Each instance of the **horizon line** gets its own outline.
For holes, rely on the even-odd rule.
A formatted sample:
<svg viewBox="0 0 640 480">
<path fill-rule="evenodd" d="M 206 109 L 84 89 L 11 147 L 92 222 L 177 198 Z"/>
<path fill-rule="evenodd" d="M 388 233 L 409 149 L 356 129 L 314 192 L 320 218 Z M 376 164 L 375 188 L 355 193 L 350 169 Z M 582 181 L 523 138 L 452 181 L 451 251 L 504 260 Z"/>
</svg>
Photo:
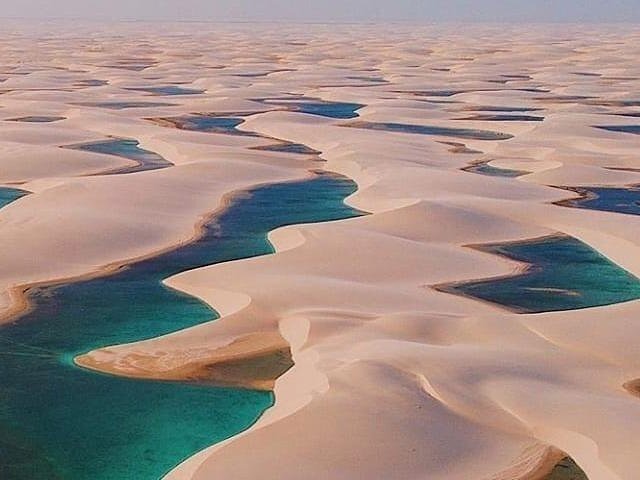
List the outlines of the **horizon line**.
<svg viewBox="0 0 640 480">
<path fill-rule="evenodd" d="M 455 25 L 507 25 L 511 24 L 546 25 L 562 24 L 567 25 L 640 25 L 640 20 L 609 20 L 605 21 L 593 20 L 575 20 L 571 19 L 539 20 L 516 19 L 508 20 L 440 20 L 418 19 L 391 19 L 387 20 L 377 19 L 347 20 L 324 20 L 320 21 L 295 19 L 229 19 L 225 20 L 179 19 L 128 18 L 94 17 L 40 17 L 6 16 L 0 15 L 0 20 L 31 21 L 40 22 L 45 21 L 78 21 L 116 23 L 163 23 L 236 24 L 289 24 L 312 25 L 363 25 L 386 24 L 405 24 L 428 25 L 450 24 Z"/>
</svg>

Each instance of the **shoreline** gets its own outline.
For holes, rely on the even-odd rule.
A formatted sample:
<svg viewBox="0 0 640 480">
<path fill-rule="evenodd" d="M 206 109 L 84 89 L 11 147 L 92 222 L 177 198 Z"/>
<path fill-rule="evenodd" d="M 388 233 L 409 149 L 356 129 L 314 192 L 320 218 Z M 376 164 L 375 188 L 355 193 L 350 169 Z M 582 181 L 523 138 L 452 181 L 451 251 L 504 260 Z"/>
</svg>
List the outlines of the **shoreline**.
<svg viewBox="0 0 640 480">
<path fill-rule="evenodd" d="M 573 238 L 568 235 L 558 232 L 526 239 L 511 240 L 504 242 L 480 244 L 473 244 L 463 245 L 462 248 L 467 248 L 497 257 L 506 264 L 515 264 L 512 272 L 501 275 L 488 277 L 474 278 L 424 286 L 440 292 L 463 297 L 491 306 L 499 310 L 517 314 L 536 314 L 514 306 L 504 305 L 481 298 L 470 295 L 463 291 L 457 290 L 459 286 L 471 283 L 491 281 L 497 281 L 510 279 L 525 275 L 538 267 L 534 264 L 513 259 L 503 254 L 491 250 L 492 247 L 498 247 L 512 245 L 517 245 L 542 243 L 549 240 L 565 238 Z"/>
<path fill-rule="evenodd" d="M 149 252 L 149 253 L 109 263 L 84 274 L 73 276 L 55 278 L 36 282 L 32 282 L 11 286 L 6 291 L 11 302 L 0 314 L 0 326 L 18 321 L 20 316 L 29 311 L 32 306 L 28 294 L 30 290 L 46 287 L 56 287 L 71 283 L 75 283 L 111 275 L 128 266 L 169 252 L 195 241 L 201 237 L 204 230 L 204 226 L 214 218 L 224 212 L 231 204 L 236 196 L 244 194 L 247 190 L 269 185 L 274 182 L 262 182 L 257 184 L 253 184 L 245 188 L 234 190 L 223 194 L 218 206 L 212 211 L 202 214 L 194 226 L 191 236 L 176 243 Z M 312 178 L 315 170 L 306 170 L 310 174 L 299 179 Z M 294 182 L 295 178 L 281 183 Z"/>
</svg>

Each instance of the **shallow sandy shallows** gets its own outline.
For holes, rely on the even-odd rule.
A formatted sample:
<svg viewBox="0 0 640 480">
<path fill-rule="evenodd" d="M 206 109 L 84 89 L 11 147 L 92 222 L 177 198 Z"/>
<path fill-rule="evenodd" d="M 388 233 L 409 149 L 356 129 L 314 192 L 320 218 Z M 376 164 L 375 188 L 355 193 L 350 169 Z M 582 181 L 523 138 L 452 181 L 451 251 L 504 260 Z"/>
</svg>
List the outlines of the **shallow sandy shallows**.
<svg viewBox="0 0 640 480">
<path fill-rule="evenodd" d="M 635 274 L 640 276 L 640 217 L 567 208 L 551 204 L 572 194 L 547 185 L 640 184 L 640 173 L 602 167 L 637 168 L 640 136 L 592 128 L 596 125 L 634 125 L 638 118 L 613 115 L 633 111 L 640 85 L 640 31 L 631 27 L 524 27 L 286 26 L 130 25 L 112 30 L 88 27 L 69 32 L 61 26 L 39 43 L 38 58 L 28 58 L 40 29 L 11 25 L 5 43 L 0 101 L 3 120 L 32 116 L 62 116 L 67 119 L 49 123 L 1 122 L 1 180 L 35 192 L 0 211 L 0 281 L 10 308 L 9 289 L 30 283 L 83 275 L 188 240 L 199 218 L 219 206 L 224 193 L 254 184 L 303 176 L 312 163 L 304 158 L 249 148 L 270 143 L 260 138 L 179 131 L 143 120 L 202 112 L 263 113 L 266 105 L 253 100 L 295 93 L 323 99 L 364 104 L 359 121 L 495 131 L 513 135 L 510 140 L 479 140 L 342 127 L 351 122 L 280 110 L 248 116 L 240 129 L 302 144 L 322 152 L 326 168 L 354 178 L 361 190 L 348 201 L 373 215 L 341 222 L 283 228 L 270 234 L 278 254 L 185 272 L 166 281 L 170 286 L 201 297 L 222 313 L 223 319 L 151 341 L 97 350 L 80 361 L 122 375 L 171 378 L 171 371 L 226 358 L 224 346 L 248 338 L 280 348 L 283 337 L 291 346 L 296 365 L 275 383 L 276 404 L 250 431 L 192 457 L 168 475 L 169 480 L 250 479 L 370 479 L 490 480 L 529 479 L 560 450 L 572 456 L 592 480 L 636 480 L 640 402 L 622 386 L 640 376 L 638 302 L 570 312 L 520 316 L 483 303 L 435 291 L 430 285 L 510 273 L 519 266 L 463 245 L 523 239 L 562 231 L 585 242 Z M 84 152 L 61 150 L 57 146 L 100 140 L 107 136 L 131 137 L 176 165 L 163 170 L 125 175 L 83 176 L 128 165 L 126 160 Z M 460 170 L 475 160 L 533 173 L 517 179 L 484 176 Z M 543 122 L 487 120 L 486 113 L 497 107 L 529 110 Z M 177 83 L 204 94 L 160 97 L 128 89 Z M 91 103 L 138 102 L 135 108 L 102 108 Z M 250 355 L 253 342 L 242 342 Z"/>
</svg>

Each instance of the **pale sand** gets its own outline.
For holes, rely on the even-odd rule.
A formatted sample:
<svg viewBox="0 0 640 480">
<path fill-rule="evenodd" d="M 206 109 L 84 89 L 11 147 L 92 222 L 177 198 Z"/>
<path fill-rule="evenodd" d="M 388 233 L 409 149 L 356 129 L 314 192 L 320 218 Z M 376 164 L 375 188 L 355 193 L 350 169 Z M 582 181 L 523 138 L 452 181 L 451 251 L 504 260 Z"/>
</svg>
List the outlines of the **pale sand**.
<svg viewBox="0 0 640 480">
<path fill-rule="evenodd" d="M 640 31 L 632 27 L 486 27 L 316 26 L 292 27 L 246 26 L 166 26 L 165 32 L 188 32 L 188 37 L 166 37 L 154 26 L 119 26 L 131 44 L 94 32 L 104 41 L 99 50 L 77 49 L 70 59 L 60 60 L 61 42 L 44 45 L 41 63 L 86 70 L 83 74 L 45 70 L 26 76 L 11 76 L 0 87 L 11 91 L 0 96 L 2 116 L 62 115 L 68 120 L 36 126 L 13 122 L 2 129 L 2 142 L 29 160 L 1 171 L 5 182 L 22 182 L 35 193 L 0 211 L 0 281 L 4 289 L 57 278 L 80 276 L 188 240 L 198 219 L 220 203 L 224 193 L 254 184 L 303 176 L 310 164 L 297 157 L 252 149 L 269 139 L 194 133 L 162 127 L 143 120 L 195 112 L 262 111 L 253 99 L 299 93 L 330 100 L 362 103 L 361 120 L 498 131 L 515 135 L 510 141 L 485 141 L 344 128 L 345 121 L 283 111 L 254 114 L 239 128 L 306 145 L 321 152 L 327 168 L 353 178 L 361 188 L 348 202 L 373 215 L 345 221 L 283 228 L 269 234 L 278 254 L 197 269 L 168 279 L 166 284 L 201 298 L 222 313 L 222 319 L 146 342 L 102 349 L 79 359 L 82 364 L 129 376 L 175 379 L 212 364 L 290 347 L 295 366 L 275 382 L 276 403 L 253 428 L 186 461 L 167 476 L 169 480 L 366 478 L 452 480 L 538 480 L 566 451 L 593 480 L 636 480 L 640 403 L 622 387 L 640 376 L 638 348 L 640 302 L 571 312 L 521 316 L 481 302 L 435 291 L 432 285 L 513 273 L 521 265 L 463 246 L 521 239 L 562 232 L 581 239 L 636 275 L 640 275 L 640 218 L 557 206 L 552 204 L 575 194 L 545 185 L 640 184 L 640 174 L 601 167 L 636 168 L 640 136 L 593 129 L 592 125 L 638 124 L 631 118 L 616 116 L 619 100 L 634 100 L 640 84 Z M 54 149 L 59 145 L 96 140 L 108 135 L 132 137 L 177 165 L 169 169 L 123 176 L 80 177 L 98 170 L 112 170 L 118 159 L 74 151 L 75 159 Z M 166 101 L 117 88 L 172 82 L 191 82 L 185 86 L 208 90 L 203 96 L 165 97 L 180 106 L 114 110 L 68 105 L 87 101 Z M 462 108 L 492 105 L 543 108 L 544 122 L 456 121 Z M 120 57 L 145 56 L 140 37 L 156 46 L 158 64 L 141 72 L 107 67 Z M 490 161 L 493 166 L 533 172 L 517 180 L 477 175 L 460 170 L 473 161 Z M 67 77 L 109 79 L 109 85 L 85 91 L 43 91 L 38 88 L 68 87 Z M 344 79 L 375 67 L 391 84 L 364 86 Z M 45 149 L 65 157 L 55 168 L 39 158 Z M 464 91 L 451 97 L 415 95 L 428 90 Z M 284 68 L 298 69 L 257 77 L 233 76 Z M 613 107 L 574 98 L 584 96 L 615 103 Z M 28 46 L 33 40 L 19 36 L 9 41 Z M 549 94 L 501 89 L 550 89 Z M 463 143 L 470 153 L 440 142 Z M 86 33 L 78 27 L 69 44 Z M 593 71 L 603 76 L 575 75 Z"/>
</svg>

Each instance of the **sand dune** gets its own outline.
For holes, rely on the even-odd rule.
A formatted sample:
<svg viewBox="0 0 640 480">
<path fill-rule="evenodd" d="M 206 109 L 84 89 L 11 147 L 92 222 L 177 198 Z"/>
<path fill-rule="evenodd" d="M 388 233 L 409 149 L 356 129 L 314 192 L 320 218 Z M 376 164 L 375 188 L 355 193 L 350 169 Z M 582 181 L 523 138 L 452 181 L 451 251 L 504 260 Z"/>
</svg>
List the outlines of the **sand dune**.
<svg viewBox="0 0 640 480">
<path fill-rule="evenodd" d="M 638 97 L 640 33 L 635 27 L 586 26 L 513 28 L 491 27 L 315 26 L 311 27 L 205 26 L 195 32 L 174 24 L 158 35 L 154 26 L 125 25 L 118 31 L 138 38 L 124 45 L 103 30 L 94 33 L 100 44 L 74 50 L 63 62 L 58 55 L 64 43 L 52 39 L 42 50 L 43 70 L 24 75 L 2 72 L 1 116 L 60 115 L 67 119 L 47 124 L 2 123 L 2 182 L 22 182 L 32 194 L 0 210 L 0 281 L 5 309 L 12 307 L 9 293 L 34 283 L 88 275 L 188 240 L 202 217 L 223 206 L 226 193 L 256 184 L 304 177 L 308 169 L 321 167 L 354 178 L 360 189 L 347 202 L 371 215 L 345 221 L 285 227 L 269 234 L 277 254 L 196 269 L 165 280 L 167 285 L 203 299 L 222 314 L 222 319 L 137 344 L 104 347 L 76 359 L 85 366 L 132 377 L 177 380 L 198 368 L 289 348 L 295 366 L 273 383 L 244 385 L 275 390 L 276 403 L 253 428 L 189 459 L 166 476 L 169 480 L 342 478 L 530 480 L 541 479 L 566 452 L 594 480 L 636 479 L 640 403 L 628 390 L 640 373 L 636 344 L 640 302 L 565 312 L 519 315 L 489 304 L 437 291 L 437 284 L 512 274 L 523 265 L 466 246 L 523 239 L 561 232 L 577 238 L 640 277 L 640 217 L 557 206 L 552 203 L 576 195 L 553 186 L 640 184 L 640 174 L 608 167 L 638 167 L 639 136 L 594 129 L 598 125 L 634 124 L 634 119 L 615 115 Z M 460 139 L 448 134 L 426 135 L 346 127 L 351 121 L 277 109 L 265 112 L 257 99 L 281 97 L 292 92 L 329 101 L 363 103 L 358 121 L 497 131 L 514 137 L 507 140 Z M 58 149 L 62 145 L 103 139 L 108 136 L 131 137 L 176 165 L 167 169 L 126 175 L 86 176 L 128 164 L 115 157 Z M 253 112 L 238 128 L 268 137 L 262 138 L 182 131 L 144 119 L 200 113 Z M 543 122 L 456 120 L 476 107 L 533 108 Z M 250 149 L 270 142 L 269 137 L 299 143 L 322 152 L 323 165 L 300 156 Z M 205 90 L 204 94 L 160 97 L 120 88 L 177 83 Z M 479 175 L 461 170 L 475 160 L 530 173 L 517 179 Z M 110 109 L 79 105 L 86 102 L 175 102 L 173 106 Z M 26 28 L 22 36 L 8 40 L 12 46 L 29 46 L 33 41 Z M 81 79 L 104 79 L 108 84 L 95 87 L 73 87 Z M 150 56 L 136 65 L 116 63 L 126 56 Z M 66 40 L 80 43 L 87 33 L 82 27 Z M 388 84 L 348 77 L 381 76 Z M 451 142 L 462 142 L 473 154 L 451 148 Z M 17 63 L 11 51 L 2 63 Z M 135 46 L 140 37 L 154 47 Z"/>
</svg>

